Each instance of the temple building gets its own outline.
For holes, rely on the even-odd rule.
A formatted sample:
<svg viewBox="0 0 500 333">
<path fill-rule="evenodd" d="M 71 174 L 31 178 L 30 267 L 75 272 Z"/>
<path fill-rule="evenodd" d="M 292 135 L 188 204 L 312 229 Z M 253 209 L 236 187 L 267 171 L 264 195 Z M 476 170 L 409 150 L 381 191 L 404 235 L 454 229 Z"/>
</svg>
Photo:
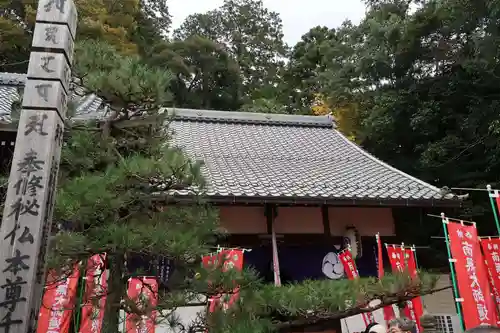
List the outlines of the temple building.
<svg viewBox="0 0 500 333">
<path fill-rule="evenodd" d="M 276 233 L 282 283 L 310 279 L 337 279 L 345 277 L 336 253 L 348 242 L 352 245 L 360 276 L 377 276 L 375 234 L 379 233 L 384 242 L 400 242 L 405 240 L 405 225 L 426 223 L 426 213 L 458 209 L 464 204 L 459 197 L 407 174 L 381 161 L 348 139 L 337 130 L 333 119 L 329 116 L 313 116 L 235 112 L 165 108 L 172 117 L 171 128 L 174 132 L 172 145 L 182 148 L 191 158 L 205 162 L 202 170 L 207 183 L 205 198 L 219 209 L 221 223 L 231 236 L 221 242 L 221 246 L 245 248 L 244 264 L 255 268 L 267 280 L 272 281 L 271 232 Z M 12 112 L 20 98 L 26 75 L 0 73 L 0 150 L 2 167 L 7 170 L 14 147 L 16 128 L 10 124 L 15 116 Z M 423 297 L 424 305 L 431 314 L 439 315 L 438 325 L 442 331 L 450 332 L 457 317 L 451 289 Z M 95 95 L 73 98 L 77 105 L 75 118 L 90 119 L 102 117 L 107 109 Z M 190 193 L 177 193 L 175 199 L 181 203 L 190 201 Z M 437 288 L 450 284 L 448 274 L 444 272 Z"/>
</svg>

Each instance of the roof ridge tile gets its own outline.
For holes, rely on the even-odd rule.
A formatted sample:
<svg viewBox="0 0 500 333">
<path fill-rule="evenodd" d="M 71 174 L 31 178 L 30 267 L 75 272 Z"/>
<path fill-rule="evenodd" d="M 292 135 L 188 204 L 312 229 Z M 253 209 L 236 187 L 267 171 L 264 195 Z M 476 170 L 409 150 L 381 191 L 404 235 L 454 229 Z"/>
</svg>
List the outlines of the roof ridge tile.
<svg viewBox="0 0 500 333">
<path fill-rule="evenodd" d="M 169 115 L 173 116 L 174 120 L 200 121 L 207 122 L 239 123 L 248 124 L 286 125 L 293 126 L 319 127 L 330 128 L 335 127 L 333 119 L 330 115 L 322 116 L 299 115 L 283 114 L 259 113 L 232 111 L 225 111 L 205 110 L 178 108 L 166 108 Z"/>
</svg>

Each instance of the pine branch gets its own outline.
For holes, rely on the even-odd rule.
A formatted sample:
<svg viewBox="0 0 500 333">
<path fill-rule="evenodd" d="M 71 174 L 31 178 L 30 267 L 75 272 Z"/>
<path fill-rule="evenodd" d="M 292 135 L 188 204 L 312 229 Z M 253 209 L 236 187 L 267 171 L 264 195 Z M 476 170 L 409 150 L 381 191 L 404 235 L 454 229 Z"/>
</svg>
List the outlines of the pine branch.
<svg viewBox="0 0 500 333">
<path fill-rule="evenodd" d="M 15 66 L 27 63 L 29 62 L 29 58 L 28 60 L 26 60 L 15 62 L 9 63 L 3 62 L 5 63 L 0 63 L 0 67 L 6 67 Z"/>
<path fill-rule="evenodd" d="M 298 319 L 280 323 L 275 325 L 275 331 L 282 332 L 299 331 L 305 328 L 316 325 L 329 326 L 334 327 L 339 318 L 345 318 L 364 313 L 372 312 L 382 308 L 403 302 L 405 302 L 417 297 L 438 292 L 452 288 L 451 286 L 441 288 L 435 289 L 423 294 L 411 295 L 385 298 L 379 305 L 368 308 L 354 308 L 341 312 L 336 313 L 335 315 L 323 318 L 303 319 Z"/>
</svg>

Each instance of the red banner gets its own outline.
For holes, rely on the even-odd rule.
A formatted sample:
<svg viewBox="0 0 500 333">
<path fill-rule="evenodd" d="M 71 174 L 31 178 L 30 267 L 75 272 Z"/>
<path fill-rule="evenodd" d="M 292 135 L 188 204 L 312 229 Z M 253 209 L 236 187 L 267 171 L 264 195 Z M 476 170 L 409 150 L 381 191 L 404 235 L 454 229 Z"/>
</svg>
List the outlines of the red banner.
<svg viewBox="0 0 500 333">
<path fill-rule="evenodd" d="M 407 305 L 404 310 L 406 317 L 410 318 L 416 322 L 419 332 L 422 332 L 422 327 L 420 321 L 421 316 L 422 318 L 423 312 L 423 306 L 421 297 L 417 297 L 407 302 Z M 405 257 L 406 268 L 408 269 L 410 277 L 417 278 L 418 274 L 415 257 L 414 250 L 410 249 L 404 249 Z"/>
<path fill-rule="evenodd" d="M 359 274 L 354 261 L 351 254 L 350 250 L 347 249 L 339 253 L 338 257 L 340 261 L 343 265 L 346 275 L 349 280 L 353 280 L 359 278 Z M 365 325 L 375 322 L 374 315 L 370 312 L 371 313 L 363 313 L 362 315 Z"/>
<path fill-rule="evenodd" d="M 407 268 L 415 274 L 417 274 L 416 265 L 413 254 L 410 249 L 405 250 L 402 246 L 397 246 L 391 245 L 387 246 L 387 250 L 393 273 L 401 273 Z M 421 327 L 419 323 L 419 316 L 416 312 L 421 310 L 423 315 L 423 308 L 421 305 L 421 300 L 416 301 L 418 309 L 415 308 L 415 304 L 412 300 L 405 302 L 407 304 L 403 310 L 406 317 L 416 322 L 418 331 L 419 332 L 421 331 Z M 412 263 L 409 262 L 409 253 L 406 251 L 410 251 Z M 410 268 L 407 264 L 414 266 Z"/>
<path fill-rule="evenodd" d="M 157 306 L 158 298 L 158 284 L 155 278 L 145 277 L 136 277 L 129 279 L 127 296 L 136 302 L 138 309 L 143 310 L 149 309 L 152 311 L 145 315 L 139 317 L 137 314 L 126 314 L 126 333 L 155 333 L 157 310 L 153 309 Z"/>
<path fill-rule="evenodd" d="M 107 296 L 107 272 L 105 269 L 105 261 L 106 255 L 104 254 L 100 255 L 98 254 L 91 257 L 87 262 L 84 299 L 83 298 L 82 317 L 79 333 L 101 333 L 104 314 L 104 309 Z"/>
<path fill-rule="evenodd" d="M 378 278 L 381 279 L 384 275 L 383 254 L 382 243 L 380 237 L 380 236 L 377 232 L 376 236 L 377 246 L 377 256 L 378 274 Z M 384 319 L 388 324 L 388 322 L 396 317 L 393 306 L 391 305 L 392 306 L 387 306 L 383 308 L 384 315 Z"/>
<path fill-rule="evenodd" d="M 455 260 L 454 265 L 461 304 L 464 324 L 466 329 L 474 328 L 480 325 L 496 325 L 497 321 L 496 308 L 495 304 L 491 295 L 488 278 L 488 273 L 486 269 L 475 225 L 470 226 L 449 222 L 447 225 L 449 236 L 449 244 L 452 258 Z"/>
<path fill-rule="evenodd" d="M 340 253 L 339 253 L 338 257 L 342 264 L 343 264 L 344 270 L 348 279 L 351 280 L 355 280 L 353 279 L 359 278 L 359 276 L 354 260 L 353 260 L 351 252 L 349 250 L 345 250 Z"/>
<path fill-rule="evenodd" d="M 500 248 L 500 239 L 496 238 L 497 239 L 484 239 L 480 240 L 483 251 L 490 278 L 490 285 L 495 297 L 497 308 L 497 310 L 500 310 L 500 254 L 499 256 Z"/>
<path fill-rule="evenodd" d="M 404 271 L 405 265 L 404 253 L 403 248 L 398 246 L 391 245 L 386 247 L 389 259 L 393 273 L 402 272 Z"/>
<path fill-rule="evenodd" d="M 243 251 L 238 249 L 228 249 L 222 251 L 215 255 L 205 256 L 202 259 L 203 267 L 208 268 L 211 266 L 221 266 L 223 272 L 232 269 L 236 269 L 240 272 L 243 268 Z M 239 287 L 235 286 L 232 294 L 228 295 L 220 295 L 214 296 L 209 299 L 209 312 L 214 312 L 218 305 L 222 305 L 223 310 L 227 310 L 238 298 L 239 294 Z"/>
<path fill-rule="evenodd" d="M 225 250 L 220 253 L 223 263 L 223 271 L 227 271 L 231 269 L 235 269 L 239 271 L 243 270 L 243 251 L 236 249 L 229 250 Z M 221 302 L 224 310 L 226 310 L 238 299 L 239 295 L 239 287 L 235 286 L 233 293 L 228 297 L 226 294 L 225 301 Z"/>
<path fill-rule="evenodd" d="M 218 254 L 210 254 L 212 255 L 204 256 L 202 258 L 202 263 L 203 267 L 207 269 L 213 266 L 217 266 Z"/>
<path fill-rule="evenodd" d="M 219 255 L 217 254 L 213 254 L 206 256 L 202 257 L 202 266 L 206 269 L 210 269 L 214 267 L 218 266 Z M 218 304 L 219 298 L 218 296 L 213 296 L 209 298 L 208 303 L 208 311 L 210 312 L 214 312 L 217 304 Z"/>
<path fill-rule="evenodd" d="M 73 312 L 76 302 L 77 288 L 79 276 L 79 268 L 76 264 L 73 271 L 69 277 L 63 278 L 56 276 L 54 272 L 49 272 L 38 320 L 37 325 L 37 333 L 68 333 Z"/>
</svg>

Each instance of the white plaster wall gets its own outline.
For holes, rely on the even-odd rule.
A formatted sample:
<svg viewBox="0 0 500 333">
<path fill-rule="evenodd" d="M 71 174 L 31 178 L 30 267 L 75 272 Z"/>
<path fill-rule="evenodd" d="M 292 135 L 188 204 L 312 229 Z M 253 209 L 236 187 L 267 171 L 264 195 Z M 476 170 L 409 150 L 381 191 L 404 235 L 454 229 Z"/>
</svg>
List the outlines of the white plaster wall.
<svg viewBox="0 0 500 333">
<path fill-rule="evenodd" d="M 179 308 L 175 311 L 175 315 L 178 316 L 180 323 L 187 327 L 194 321 L 196 320 L 199 314 L 203 314 L 205 311 L 205 306 L 195 306 L 191 307 L 185 307 Z M 179 331 L 173 329 L 169 327 L 168 323 L 161 323 L 156 326 L 156 330 L 155 333 L 176 333 Z"/>
<path fill-rule="evenodd" d="M 361 332 L 365 330 L 366 326 L 363 319 L 362 315 L 357 315 L 355 316 L 349 317 L 341 321 L 342 327 L 342 333 L 350 333 Z M 383 309 L 379 309 L 373 312 L 373 314 L 376 322 L 381 324 L 386 325 L 384 317 Z M 393 306 L 396 316 L 399 316 L 399 311 L 396 306 Z"/>
<path fill-rule="evenodd" d="M 197 319 L 199 314 L 203 314 L 206 310 L 206 306 L 188 306 L 186 307 L 179 307 L 174 311 L 173 316 L 177 317 L 179 322 L 187 328 L 192 323 Z M 179 330 L 171 328 L 169 324 L 164 320 L 161 319 L 164 318 L 168 316 L 168 315 L 172 316 L 168 310 L 164 310 L 162 316 L 158 316 L 159 324 L 155 328 L 155 333 L 179 333 Z M 125 333 L 125 312 L 121 310 L 120 315 L 122 319 L 120 326 L 120 332 Z M 201 295 L 199 300 L 196 300 L 197 303 L 203 302 L 204 297 Z"/>
</svg>

